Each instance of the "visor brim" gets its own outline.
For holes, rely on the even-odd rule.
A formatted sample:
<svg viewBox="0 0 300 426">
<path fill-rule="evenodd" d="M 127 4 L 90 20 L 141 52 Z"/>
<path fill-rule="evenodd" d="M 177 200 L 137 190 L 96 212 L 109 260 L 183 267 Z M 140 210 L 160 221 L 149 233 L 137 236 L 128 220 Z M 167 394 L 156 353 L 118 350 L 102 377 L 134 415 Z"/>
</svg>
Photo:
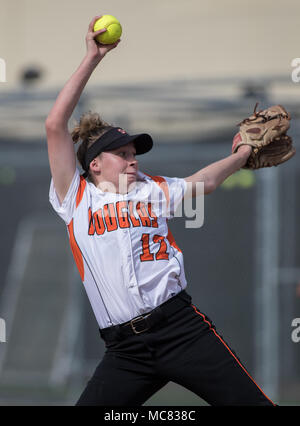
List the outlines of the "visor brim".
<svg viewBox="0 0 300 426">
<path fill-rule="evenodd" d="M 136 135 L 125 135 L 120 138 L 116 140 L 106 147 L 104 151 L 108 151 L 116 149 L 120 147 L 128 144 L 132 142 L 134 143 L 136 150 L 136 155 L 140 155 L 145 153 L 151 150 L 153 146 L 153 142 L 152 137 L 148 134 L 138 134 Z"/>
</svg>

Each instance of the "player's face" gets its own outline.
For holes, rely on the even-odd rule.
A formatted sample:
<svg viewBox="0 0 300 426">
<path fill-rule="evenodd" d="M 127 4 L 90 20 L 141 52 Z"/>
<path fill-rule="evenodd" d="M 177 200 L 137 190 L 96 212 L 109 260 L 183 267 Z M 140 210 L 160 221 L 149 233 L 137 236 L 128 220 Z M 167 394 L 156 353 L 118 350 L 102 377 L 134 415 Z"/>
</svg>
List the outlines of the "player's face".
<svg viewBox="0 0 300 426">
<path fill-rule="evenodd" d="M 120 179 L 122 179 L 127 189 L 132 183 L 136 182 L 137 176 L 138 167 L 138 163 L 136 159 L 136 150 L 133 142 L 113 150 L 101 153 L 100 158 L 101 181 L 111 182 L 118 190 L 119 188 Z"/>
</svg>

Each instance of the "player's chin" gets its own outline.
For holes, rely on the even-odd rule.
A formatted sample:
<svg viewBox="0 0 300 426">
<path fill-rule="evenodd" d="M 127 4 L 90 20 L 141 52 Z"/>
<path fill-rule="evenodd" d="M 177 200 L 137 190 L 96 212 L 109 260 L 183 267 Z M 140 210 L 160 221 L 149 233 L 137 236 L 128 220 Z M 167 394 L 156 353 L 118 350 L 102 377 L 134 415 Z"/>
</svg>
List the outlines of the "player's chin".
<svg viewBox="0 0 300 426">
<path fill-rule="evenodd" d="M 136 181 L 137 179 L 137 173 L 133 172 L 129 172 L 131 173 L 126 173 L 128 182 L 131 182 L 129 183 Z"/>
</svg>

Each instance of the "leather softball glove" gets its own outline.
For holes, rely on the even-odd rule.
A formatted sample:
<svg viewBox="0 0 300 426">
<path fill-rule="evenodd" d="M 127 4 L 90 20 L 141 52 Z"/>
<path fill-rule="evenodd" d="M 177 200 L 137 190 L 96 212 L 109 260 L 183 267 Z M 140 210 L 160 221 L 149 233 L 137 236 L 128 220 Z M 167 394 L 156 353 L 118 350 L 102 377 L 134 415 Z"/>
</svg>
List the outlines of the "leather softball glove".
<svg viewBox="0 0 300 426">
<path fill-rule="evenodd" d="M 285 133 L 289 128 L 291 119 L 290 115 L 283 106 L 279 105 L 272 106 L 264 110 L 256 111 L 258 103 L 256 103 L 253 114 L 238 124 L 239 128 L 239 132 L 235 136 L 233 140 L 232 153 L 235 153 L 241 145 L 251 145 L 252 151 L 245 166 L 242 168 L 249 169 L 259 169 L 259 168 L 276 166 L 288 160 L 295 155 L 296 151 L 292 143 L 292 138 Z"/>
</svg>

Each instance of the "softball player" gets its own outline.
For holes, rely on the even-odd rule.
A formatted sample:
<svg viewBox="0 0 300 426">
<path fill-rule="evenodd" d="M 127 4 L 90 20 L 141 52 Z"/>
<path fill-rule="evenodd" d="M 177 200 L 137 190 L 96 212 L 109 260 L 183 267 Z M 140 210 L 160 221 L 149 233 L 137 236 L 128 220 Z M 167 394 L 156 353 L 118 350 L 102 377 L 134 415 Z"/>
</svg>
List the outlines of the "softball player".
<svg viewBox="0 0 300 426">
<path fill-rule="evenodd" d="M 204 194 L 210 194 L 229 176 L 245 164 L 250 153 L 250 147 L 243 146 L 234 154 L 212 164 L 184 179 L 149 175 L 138 170 L 137 156 L 150 151 L 153 141 L 149 134 L 130 135 L 123 129 L 105 123 L 97 113 L 84 114 L 70 135 L 68 128 L 68 121 L 91 74 L 108 52 L 116 47 L 121 40 L 111 45 L 100 45 L 93 39 L 106 29 L 92 32 L 97 15 L 90 24 L 86 38 L 87 52 L 79 67 L 64 86 L 46 120 L 46 127 L 51 174 L 50 203 L 66 224 L 72 252 L 106 346 L 106 353 L 79 399 L 76 405 L 140 405 L 171 380 L 187 388 L 212 405 L 274 405 L 253 380 L 234 352 L 218 333 L 210 319 L 195 306 L 186 290 L 187 284 L 184 271 L 183 255 L 168 228 L 168 221 L 187 192 L 187 185 L 192 186 L 192 194 L 195 195 L 197 182 L 204 182 Z M 81 140 L 76 156 L 85 172 L 82 176 L 77 168 L 74 144 Z"/>
</svg>

